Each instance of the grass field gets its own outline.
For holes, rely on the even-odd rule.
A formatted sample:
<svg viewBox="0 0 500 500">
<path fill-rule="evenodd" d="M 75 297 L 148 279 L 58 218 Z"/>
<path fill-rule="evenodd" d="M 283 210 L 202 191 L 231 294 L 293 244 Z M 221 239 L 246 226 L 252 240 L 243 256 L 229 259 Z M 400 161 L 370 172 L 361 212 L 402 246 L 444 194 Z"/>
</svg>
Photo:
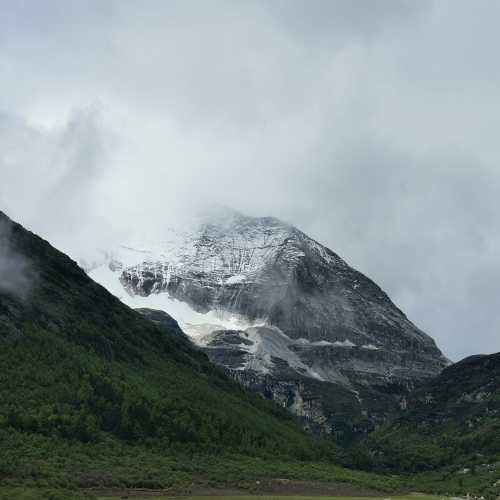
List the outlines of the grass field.
<svg viewBox="0 0 500 500">
<path fill-rule="evenodd" d="M 89 499 L 96 500 L 121 500 L 125 499 L 158 500 L 320 500 L 431 500 L 446 500 L 448 497 L 432 495 L 414 494 L 403 496 L 332 496 L 316 495 L 312 496 L 302 495 L 212 495 L 186 496 L 167 496 L 163 495 L 159 492 L 156 493 L 137 490 L 119 493 L 112 496 L 96 496 L 89 492 L 83 492 L 77 493 L 61 490 L 48 490 L 17 488 L 0 488 L 0 500 L 80 500 Z"/>
<path fill-rule="evenodd" d="M 203 496 L 181 497 L 156 496 L 152 497 L 137 497 L 145 500 L 152 499 L 157 500 L 284 500 L 355 500 L 376 500 L 377 498 L 385 500 L 445 500 L 446 497 L 425 495 L 398 496 L 390 497 L 348 497 L 326 496 L 290 496 L 292 495 L 280 496 L 255 495 L 253 496 Z M 120 500 L 124 497 L 99 497 L 100 500 Z"/>
<path fill-rule="evenodd" d="M 255 496 L 203 496 L 181 497 L 156 496 L 152 497 L 136 497 L 145 500 L 149 499 L 153 500 L 320 500 L 375 500 L 378 498 L 385 500 L 445 500 L 446 497 L 422 495 L 387 497 L 345 497 L 301 496 L 289 496 L 291 495 L 281 496 L 253 495 Z M 124 497 L 97 497 L 101 500 L 120 500 Z"/>
</svg>

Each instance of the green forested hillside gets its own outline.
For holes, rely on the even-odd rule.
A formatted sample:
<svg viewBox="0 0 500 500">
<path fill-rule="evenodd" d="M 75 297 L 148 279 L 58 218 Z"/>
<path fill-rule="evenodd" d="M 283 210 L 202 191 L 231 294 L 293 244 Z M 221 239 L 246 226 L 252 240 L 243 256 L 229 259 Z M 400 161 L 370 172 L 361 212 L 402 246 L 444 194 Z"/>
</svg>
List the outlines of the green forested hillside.
<svg viewBox="0 0 500 500">
<path fill-rule="evenodd" d="M 18 290 L 12 286 L 0 292 L 0 367 L 0 427 L 61 437 L 82 442 L 98 442 L 106 434 L 128 441 L 160 440 L 165 446 L 185 445 L 203 449 L 229 448 L 234 451 L 291 455 L 305 457 L 321 456 L 322 448 L 306 435 L 283 413 L 260 399 L 244 392 L 209 363 L 205 356 L 176 335 L 170 335 L 125 306 L 100 286 L 90 280 L 75 263 L 41 239 L 2 216 L 2 247 L 12 265 L 3 272 L 2 280 L 22 284 L 24 289 Z M 10 274 L 24 273 L 23 280 Z"/>
<path fill-rule="evenodd" d="M 364 454 L 365 466 L 373 469 L 406 472 L 425 471 L 447 466 L 466 467 L 500 459 L 500 353 L 496 354 L 472 356 L 447 368 L 438 376 L 410 393 L 406 409 L 400 413 L 398 417 L 385 426 L 372 433 L 360 449 Z"/>
<path fill-rule="evenodd" d="M 108 487 L 173 488 L 188 492 L 195 483 L 215 487 L 231 485 L 252 490 L 262 479 L 283 478 L 312 481 L 348 483 L 354 492 L 379 490 L 396 491 L 422 490 L 461 493 L 465 485 L 472 491 L 495 493 L 490 483 L 498 469 L 480 469 L 474 484 L 455 474 L 463 456 L 472 461 L 479 451 L 490 460 L 499 448 L 499 356 L 477 357 L 448 368 L 439 378 L 414 392 L 404 413 L 390 426 L 377 430 L 350 455 L 351 465 L 387 472 L 409 472 L 443 468 L 435 476 L 395 477 L 350 471 L 334 465 L 337 453 L 334 441 L 307 435 L 285 411 L 244 390 L 215 367 L 176 330 L 175 325 L 156 324 L 127 307 L 91 280 L 73 261 L 0 213 L 0 496 L 21 486 L 74 489 Z"/>
<path fill-rule="evenodd" d="M 116 465 L 121 461 L 116 456 L 138 453 L 137 446 L 149 457 L 188 456 L 195 454 L 240 455 L 287 460 L 322 460 L 332 455 L 332 443 L 322 442 L 303 432 L 293 419 L 280 409 L 258 397 L 244 391 L 209 362 L 206 357 L 175 332 L 171 334 L 130 309 L 94 282 L 70 259 L 39 238 L 0 214 L 0 249 L 3 264 L 0 268 L 0 450 L 0 481 L 13 481 L 17 478 L 49 477 L 57 471 L 70 478 L 62 457 L 71 460 L 72 451 L 96 450 L 96 464 L 109 459 Z M 136 477 L 141 477 L 141 463 L 136 463 Z M 142 478 L 147 477 L 147 464 L 143 463 Z M 40 450 L 44 450 L 45 456 L 41 462 Z M 57 456 L 61 459 L 61 467 L 57 467 Z"/>
</svg>

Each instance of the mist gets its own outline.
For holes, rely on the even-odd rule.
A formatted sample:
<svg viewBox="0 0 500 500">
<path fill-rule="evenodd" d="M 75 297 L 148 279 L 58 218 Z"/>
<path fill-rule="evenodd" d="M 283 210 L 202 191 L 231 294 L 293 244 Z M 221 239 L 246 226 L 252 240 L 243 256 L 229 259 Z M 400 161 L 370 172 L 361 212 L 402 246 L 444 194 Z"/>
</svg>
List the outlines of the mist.
<svg viewBox="0 0 500 500">
<path fill-rule="evenodd" d="M 500 5 L 486 1 L 381 1 L 366 3 L 346 1 L 150 2 L 113 1 L 63 2 L 0 2 L 0 70 L 3 91 L 0 95 L 0 209 L 76 259 L 92 260 L 101 250 L 138 237 L 159 235 L 166 224 L 185 224 L 192 213 L 215 201 L 251 215 L 271 215 L 292 223 L 376 281 L 413 322 L 434 337 L 445 354 L 453 360 L 475 353 L 500 351 L 499 279 L 500 225 L 498 219 L 500 182 L 498 132 L 500 125 L 500 69 L 494 63 L 500 38 L 497 27 Z"/>
<path fill-rule="evenodd" d="M 30 270 L 30 266 L 27 259 L 14 250 L 11 241 L 12 228 L 10 223 L 0 220 L 0 293 L 7 293 L 23 300 L 27 300 L 29 292 L 33 284 L 34 277 Z"/>
</svg>

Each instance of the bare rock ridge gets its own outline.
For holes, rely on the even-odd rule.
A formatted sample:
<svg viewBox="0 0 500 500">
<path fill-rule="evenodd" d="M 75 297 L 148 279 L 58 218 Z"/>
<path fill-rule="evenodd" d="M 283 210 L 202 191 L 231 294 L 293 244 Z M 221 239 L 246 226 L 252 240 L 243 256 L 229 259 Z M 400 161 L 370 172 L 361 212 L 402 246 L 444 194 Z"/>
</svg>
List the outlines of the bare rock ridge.
<svg viewBox="0 0 500 500">
<path fill-rule="evenodd" d="M 303 418 L 306 426 L 323 431 L 352 434 L 384 421 L 389 410 L 403 402 L 406 393 L 415 383 L 437 374 L 448 364 L 433 339 L 417 328 L 374 282 L 348 265 L 343 259 L 293 226 L 271 217 L 258 218 L 246 216 L 231 210 L 221 209 L 204 217 L 189 231 L 165 230 L 155 243 L 123 247 L 107 254 L 105 262 L 87 269 L 90 275 L 132 306 L 163 310 L 175 318 L 184 332 L 218 364 L 224 367 L 245 385 L 275 400 Z"/>
</svg>

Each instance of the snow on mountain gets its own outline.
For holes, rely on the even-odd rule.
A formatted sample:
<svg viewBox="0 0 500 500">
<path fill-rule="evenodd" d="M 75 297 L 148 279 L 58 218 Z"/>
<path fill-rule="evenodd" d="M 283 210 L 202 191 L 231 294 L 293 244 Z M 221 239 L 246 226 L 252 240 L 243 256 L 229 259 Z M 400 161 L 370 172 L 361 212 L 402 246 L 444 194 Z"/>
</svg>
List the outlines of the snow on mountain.
<svg viewBox="0 0 500 500">
<path fill-rule="evenodd" d="M 260 388 L 263 376 L 267 381 L 262 391 L 266 391 L 271 380 L 289 383 L 292 379 L 340 384 L 353 394 L 359 405 L 359 387 L 377 387 L 395 383 L 407 385 L 440 372 L 447 362 L 432 339 L 410 322 L 377 285 L 350 266 L 333 252 L 291 225 L 271 217 L 255 218 L 227 209 L 219 209 L 202 216 L 183 228 L 163 227 L 155 234 L 146 235 L 103 253 L 101 261 L 83 265 L 91 277 L 133 308 L 147 308 L 165 311 L 177 320 L 184 332 L 209 355 L 213 361 L 236 373 L 249 375 L 244 383 Z M 303 412 L 314 407 L 314 415 L 322 414 L 316 403 L 304 402 L 304 387 L 300 381 L 294 401 L 285 404 Z M 276 391 L 282 395 L 286 393 L 281 385 Z"/>
</svg>

